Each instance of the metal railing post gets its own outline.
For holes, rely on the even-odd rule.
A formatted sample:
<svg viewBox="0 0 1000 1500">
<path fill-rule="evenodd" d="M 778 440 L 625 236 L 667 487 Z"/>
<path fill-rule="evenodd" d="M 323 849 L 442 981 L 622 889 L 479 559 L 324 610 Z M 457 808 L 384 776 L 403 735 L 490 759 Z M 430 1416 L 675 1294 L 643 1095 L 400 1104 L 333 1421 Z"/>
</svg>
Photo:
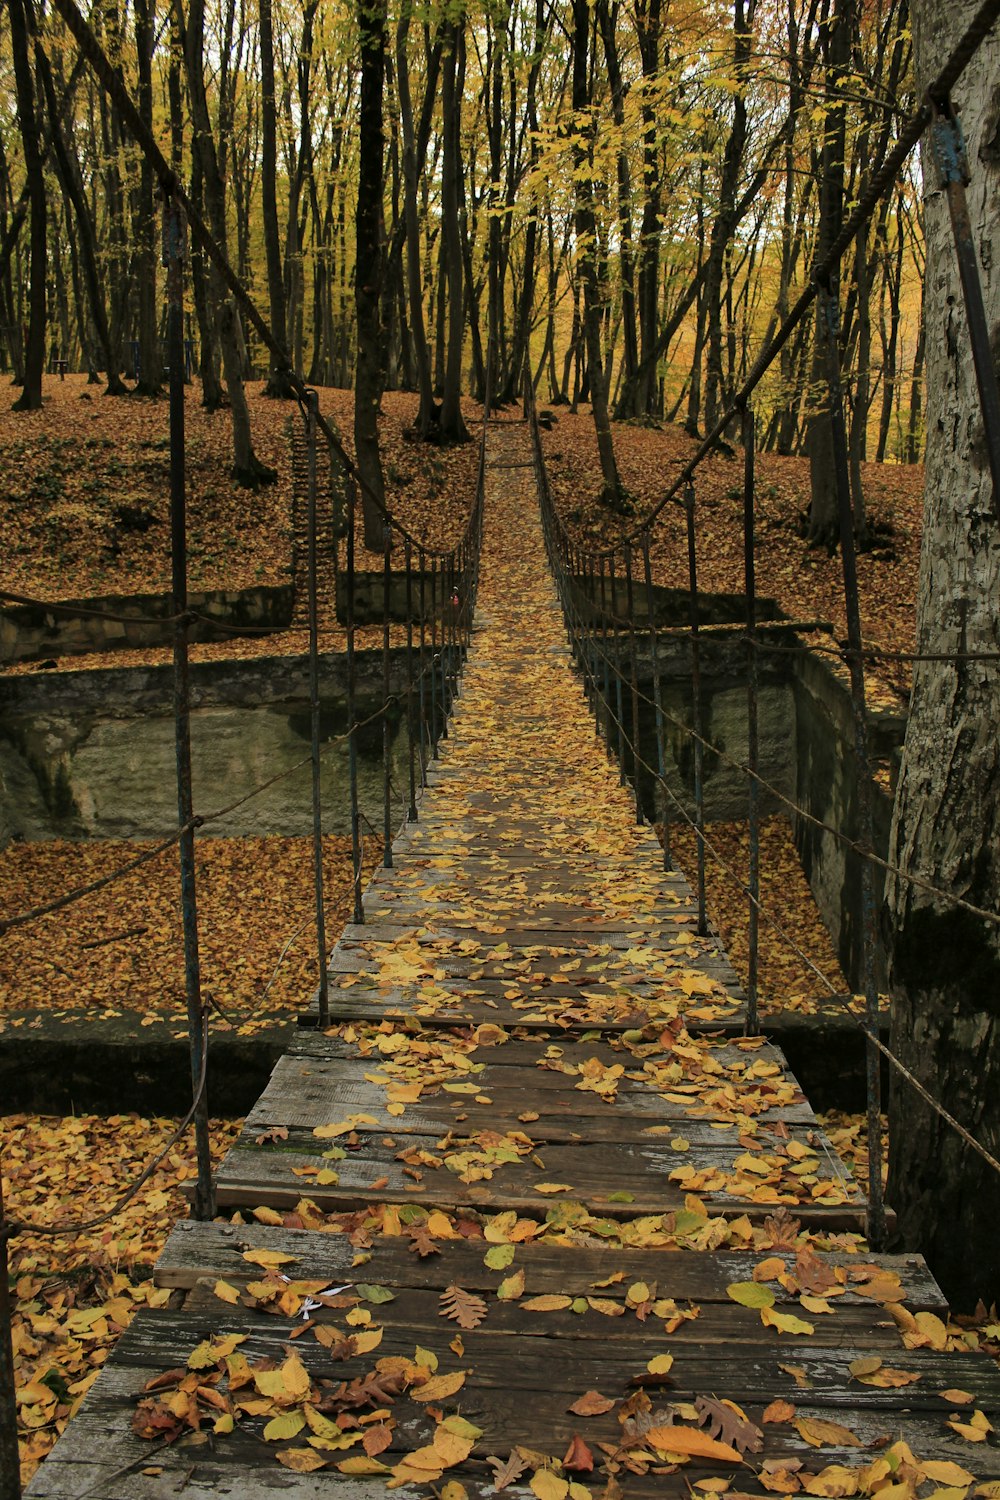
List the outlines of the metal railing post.
<svg viewBox="0 0 1000 1500">
<path fill-rule="evenodd" d="M 183 263 L 186 255 L 184 221 L 178 202 L 173 197 L 164 205 L 163 256 L 167 272 L 168 306 L 171 544 L 175 731 L 179 852 L 186 1000 L 193 1096 L 200 1099 L 194 1116 L 197 1180 L 192 1206 L 193 1216 L 204 1221 L 213 1217 L 215 1208 L 208 1123 L 207 1089 L 202 1078 L 202 1047 L 203 1009 L 198 932 L 190 730 L 186 518 L 185 425 L 183 318 Z"/>
<path fill-rule="evenodd" d="M 439 720 L 438 715 L 438 645 L 437 622 L 437 559 L 432 556 L 431 563 L 430 596 L 430 662 L 431 708 L 430 734 L 432 759 L 438 759 Z"/>
<path fill-rule="evenodd" d="M 418 750 L 420 762 L 421 788 L 427 788 L 427 759 L 424 746 L 424 736 L 428 721 L 427 702 L 426 579 L 426 558 L 422 546 L 418 551 L 418 563 L 420 572 L 419 585 L 419 723 Z"/>
<path fill-rule="evenodd" d="M 307 498 L 308 549 L 308 601 L 311 780 L 314 879 L 318 971 L 318 1024 L 325 1029 L 329 1024 L 329 1004 L 325 923 L 320 738 L 320 705 L 318 647 L 317 488 L 317 430 L 318 396 L 314 390 L 307 393 L 306 428 L 308 475 Z"/>
<path fill-rule="evenodd" d="M 352 480 L 347 487 L 348 524 L 346 554 L 347 589 L 346 626 L 348 741 L 353 881 L 353 919 L 355 924 L 363 924 L 365 919 L 362 895 L 362 863 L 360 817 L 358 794 L 358 758 L 356 717 L 355 600 L 356 489 Z"/>
<path fill-rule="evenodd" d="M 879 1005 L 876 968 L 876 901 L 873 865 L 870 856 L 874 853 L 872 781 L 853 511 L 839 349 L 839 299 L 834 286 L 827 282 L 820 287 L 820 312 L 825 330 L 828 376 L 829 410 L 832 433 L 839 518 L 848 640 L 848 657 L 855 736 L 859 836 L 857 840 L 861 867 L 862 924 L 865 991 L 867 1111 L 869 1140 L 869 1194 L 868 1239 L 875 1250 L 885 1246 L 885 1217 L 882 1182 L 880 1053 L 877 1045 L 879 1033 Z"/>
<path fill-rule="evenodd" d="M 611 616 L 614 645 L 614 663 L 617 736 L 617 753 L 619 765 L 619 784 L 624 787 L 626 783 L 625 758 L 624 709 L 624 695 L 621 665 L 621 654 L 617 597 L 617 583 L 613 555 L 609 559 L 609 583 L 611 599 Z"/>
<path fill-rule="evenodd" d="M 606 587 L 605 558 L 600 556 L 600 593 L 602 672 L 603 685 L 602 696 L 604 712 L 604 723 L 603 730 L 606 754 L 610 760 L 612 754 L 611 737 L 610 660 L 608 644 Z"/>
<path fill-rule="evenodd" d="M 664 740 L 664 720 L 655 603 L 653 591 L 649 532 L 643 534 L 644 579 L 646 590 L 653 673 L 658 775 L 663 789 L 663 836 L 664 870 L 672 869 L 672 861 L 670 841 L 670 826 L 667 814 L 665 745 Z"/>
<path fill-rule="evenodd" d="M 703 936 L 707 933 L 704 822 L 704 765 L 703 724 L 700 666 L 699 614 L 695 522 L 695 492 L 693 484 L 689 482 L 684 494 L 686 522 L 689 589 L 692 701 L 695 815 L 697 846 L 697 877 L 698 933 Z"/>
<path fill-rule="evenodd" d="M 757 618 L 755 572 L 755 423 L 752 409 L 747 404 L 742 410 L 742 431 L 744 450 L 744 564 L 747 640 L 747 710 L 749 854 L 748 891 L 749 902 L 748 923 L 747 1035 L 756 1035 L 759 1031 L 758 1008 L 760 857 L 759 714 L 759 669 L 757 647 Z"/>
<path fill-rule="evenodd" d="M 409 793 L 408 820 L 414 822 L 418 820 L 416 797 L 416 750 L 414 738 L 414 644 L 413 617 L 412 564 L 411 539 L 407 535 L 404 545 L 406 580 L 406 630 L 407 642 L 406 649 L 407 669 L 406 702 L 408 742 L 408 787 Z"/>
<path fill-rule="evenodd" d="M 392 868 L 391 760 L 392 741 L 388 714 L 391 682 L 390 661 L 391 560 L 392 540 L 392 526 L 386 522 L 383 528 L 384 537 L 383 562 L 382 719 L 383 781 L 383 868 Z"/>
<path fill-rule="evenodd" d="M 9 1234 L 4 1209 L 2 1174 L 0 1172 L 0 1500 L 21 1500 L 19 1448 L 17 1430 L 12 1323 L 13 1318 L 8 1257 Z"/>
<path fill-rule="evenodd" d="M 640 723 L 637 644 L 631 544 L 626 541 L 624 549 L 624 559 L 630 652 L 630 677 L 632 732 L 632 759 L 633 781 L 636 809 L 636 822 L 641 825 L 643 821 L 640 786 Z"/>
</svg>

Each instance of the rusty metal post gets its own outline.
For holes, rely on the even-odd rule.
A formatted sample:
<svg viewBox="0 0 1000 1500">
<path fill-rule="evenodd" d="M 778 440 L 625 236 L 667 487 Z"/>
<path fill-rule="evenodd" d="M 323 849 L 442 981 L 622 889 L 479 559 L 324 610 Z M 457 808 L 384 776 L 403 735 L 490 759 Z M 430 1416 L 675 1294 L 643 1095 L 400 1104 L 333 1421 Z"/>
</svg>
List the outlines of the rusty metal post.
<svg viewBox="0 0 1000 1500">
<path fill-rule="evenodd" d="M 317 487 L 317 434 L 318 394 L 311 389 L 307 394 L 306 429 L 308 473 L 307 503 L 308 539 L 308 603 L 312 818 L 314 881 L 317 939 L 318 985 L 318 1024 L 325 1029 L 329 1024 L 329 1006 L 325 918 L 320 743 L 320 704 L 318 648 Z"/>
<path fill-rule="evenodd" d="M 585 652 L 585 690 L 589 706 L 596 720 L 598 719 L 598 698 L 596 678 L 596 658 L 594 646 L 595 610 L 594 565 L 592 556 L 588 555 L 585 569 L 583 589 L 583 609 Z"/>
<path fill-rule="evenodd" d="M 200 1098 L 194 1117 L 197 1177 L 191 1212 L 200 1221 L 213 1218 L 215 1207 L 208 1122 L 207 1088 L 202 1079 L 203 1062 L 201 1040 L 203 1021 L 196 890 L 195 837 L 191 767 L 187 576 L 183 302 L 183 266 L 186 254 L 184 218 L 178 201 L 170 198 L 163 207 L 163 259 L 167 272 L 168 312 L 171 542 L 175 743 L 178 821 L 180 827 L 179 852 L 186 1000 L 193 1097 Z"/>
<path fill-rule="evenodd" d="M 643 819 L 640 785 L 640 723 L 637 644 L 631 544 L 626 541 L 624 549 L 624 559 L 630 654 L 630 678 L 632 733 L 632 758 L 633 784 L 636 808 L 636 822 L 641 826 Z"/>
<path fill-rule="evenodd" d="M 346 629 L 348 738 L 353 882 L 353 920 L 355 924 L 363 924 L 365 920 L 362 887 L 362 861 L 360 815 L 358 792 L 358 763 L 356 713 L 355 607 L 356 488 L 352 479 L 347 483 L 347 531 L 346 562 L 347 584 Z"/>
<path fill-rule="evenodd" d="M 13 1318 L 8 1259 L 8 1247 L 9 1235 L 4 1210 L 2 1175 L 0 1170 L 0 1500 L 21 1500 L 19 1449 L 17 1434 L 12 1323 Z"/>
<path fill-rule="evenodd" d="M 643 534 L 644 579 L 646 590 L 652 661 L 658 775 L 663 791 L 663 836 L 664 870 L 673 869 L 670 842 L 670 826 L 667 814 L 665 745 L 664 740 L 664 720 L 655 603 L 653 591 L 649 532 Z"/>
<path fill-rule="evenodd" d="M 868 1239 L 875 1250 L 884 1247 L 886 1232 L 882 1182 L 880 1053 L 876 1044 L 879 1033 L 879 1004 L 876 963 L 877 922 L 875 885 L 872 780 L 853 511 L 839 349 L 839 300 L 834 284 L 820 285 L 819 310 L 825 331 L 829 409 L 833 442 L 848 638 L 848 658 L 854 724 L 858 806 L 858 846 L 861 868 L 863 961 L 865 986 L 867 1112 L 869 1141 L 869 1182 Z"/>
<path fill-rule="evenodd" d="M 611 743 L 610 659 L 608 647 L 606 583 L 605 560 L 603 554 L 600 559 L 601 654 L 602 658 L 602 698 L 604 713 L 604 723 L 603 730 L 606 754 L 610 760 L 612 754 Z"/>
<path fill-rule="evenodd" d="M 694 775 L 695 819 L 697 842 L 697 876 L 698 932 L 700 936 L 707 933 L 704 822 L 704 743 L 700 666 L 699 611 L 695 525 L 695 492 L 693 484 L 689 482 L 684 495 L 686 520 L 689 587 L 691 670 L 692 678 L 692 711 Z"/>
<path fill-rule="evenodd" d="M 746 404 L 742 410 L 742 433 L 744 449 L 744 563 L 747 641 L 747 690 L 748 810 L 750 847 L 748 889 L 749 904 L 748 923 L 747 1035 L 758 1035 L 759 902 L 760 894 L 760 808 L 759 761 L 759 674 L 757 644 L 757 619 L 755 573 L 755 423 L 752 409 Z"/>
<path fill-rule="evenodd" d="M 447 640 L 447 661 L 448 715 L 452 713 L 455 699 L 458 695 L 458 662 L 456 628 L 458 611 L 460 601 L 457 589 L 455 552 L 453 551 L 448 555 L 447 566 L 446 620 Z"/>
<path fill-rule="evenodd" d="M 437 620 L 437 560 L 432 556 L 431 563 L 430 596 L 430 690 L 431 705 L 430 728 L 431 755 L 433 759 L 438 759 L 438 706 L 437 691 L 438 669 Z"/>
<path fill-rule="evenodd" d="M 427 703 L 426 598 L 426 558 L 422 546 L 418 549 L 419 581 L 419 672 L 418 676 L 419 692 L 419 735 L 418 742 L 420 765 L 421 788 L 427 788 L 427 758 L 424 746 L 424 736 L 428 721 Z"/>
<path fill-rule="evenodd" d="M 970 181 L 965 142 L 959 121 L 950 99 L 935 101 L 935 114 L 930 133 L 934 158 L 948 204 L 966 310 L 968 327 L 983 420 L 985 444 L 993 482 L 995 511 L 1000 517 L 1000 396 L 997 383 L 995 360 L 983 298 L 976 251 L 965 189 Z"/>
<path fill-rule="evenodd" d="M 414 822 L 418 820 L 416 797 L 416 752 L 414 730 L 414 644 L 413 617 L 412 566 L 411 541 L 408 535 L 405 540 L 406 602 L 407 672 L 406 701 L 408 744 L 408 771 L 409 803 L 407 815 L 409 821 Z"/>
<path fill-rule="evenodd" d="M 617 754 L 619 765 L 619 783 L 623 788 L 626 782 L 625 759 L 624 698 L 621 664 L 621 650 L 618 618 L 617 585 L 613 554 L 609 559 L 609 583 L 611 599 L 611 616 L 614 645 L 614 663 L 617 736 Z"/>
<path fill-rule="evenodd" d="M 387 521 L 383 527 L 384 548 L 383 553 L 383 578 L 382 713 L 383 786 L 383 868 L 392 868 L 391 757 L 392 745 L 388 713 L 391 681 L 390 654 L 391 565 L 392 527 Z"/>
</svg>

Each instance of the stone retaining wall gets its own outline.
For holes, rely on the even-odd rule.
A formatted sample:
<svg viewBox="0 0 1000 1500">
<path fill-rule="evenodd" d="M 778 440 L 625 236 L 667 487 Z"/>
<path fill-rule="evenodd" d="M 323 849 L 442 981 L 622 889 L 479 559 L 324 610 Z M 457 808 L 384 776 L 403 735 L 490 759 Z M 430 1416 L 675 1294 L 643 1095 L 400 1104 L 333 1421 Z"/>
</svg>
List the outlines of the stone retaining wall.
<svg viewBox="0 0 1000 1500">
<path fill-rule="evenodd" d="M 61 601 L 58 608 L 46 605 L 9 605 L 0 614 L 0 666 L 58 656 L 167 645 L 172 643 L 172 602 L 170 594 L 136 594 Z M 189 596 L 190 609 L 210 618 L 193 622 L 189 639 L 203 641 L 231 638 L 223 626 L 253 627 L 276 631 L 289 628 L 292 619 L 293 588 L 292 584 L 197 592 Z M 110 619 L 108 615 L 131 617 Z"/>
</svg>

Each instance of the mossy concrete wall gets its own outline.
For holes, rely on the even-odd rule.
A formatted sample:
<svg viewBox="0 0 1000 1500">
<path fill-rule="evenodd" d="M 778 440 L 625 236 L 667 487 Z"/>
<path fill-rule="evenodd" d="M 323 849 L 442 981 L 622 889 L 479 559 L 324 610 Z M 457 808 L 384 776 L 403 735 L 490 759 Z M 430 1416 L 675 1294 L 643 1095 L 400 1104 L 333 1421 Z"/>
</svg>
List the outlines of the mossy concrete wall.
<svg viewBox="0 0 1000 1500">
<path fill-rule="evenodd" d="M 0 665 L 78 654 L 170 645 L 173 638 L 171 595 L 165 594 L 114 595 L 59 602 L 58 608 L 47 605 L 6 605 L 0 615 Z M 273 586 L 256 586 L 243 589 L 193 592 L 189 595 L 189 609 L 207 618 L 192 621 L 188 638 L 198 642 L 233 638 L 225 627 L 251 627 L 265 632 L 286 630 L 291 624 L 294 596 L 292 584 Z"/>
</svg>

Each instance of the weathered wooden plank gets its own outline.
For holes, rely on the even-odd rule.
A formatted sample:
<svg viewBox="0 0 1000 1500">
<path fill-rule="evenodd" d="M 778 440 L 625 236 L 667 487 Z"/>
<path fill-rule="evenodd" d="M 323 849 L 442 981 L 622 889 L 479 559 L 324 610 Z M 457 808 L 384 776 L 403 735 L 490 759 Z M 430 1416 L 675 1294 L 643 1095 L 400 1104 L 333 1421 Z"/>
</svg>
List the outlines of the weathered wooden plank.
<svg viewBox="0 0 1000 1500">
<path fill-rule="evenodd" d="M 373 1141 L 336 1164 L 335 1173 L 321 1154 L 246 1149 L 237 1143 L 218 1174 L 217 1198 L 220 1205 L 291 1207 L 306 1196 L 325 1209 L 349 1207 L 370 1201 L 413 1202 L 454 1210 L 466 1206 L 496 1212 L 510 1209 L 540 1217 L 553 1198 L 537 1190 L 542 1181 L 567 1185 L 560 1196 L 581 1203 L 600 1216 L 659 1214 L 680 1211 L 693 1184 L 668 1180 L 677 1158 L 653 1146 L 625 1143 L 602 1145 L 598 1164 L 588 1147 L 557 1144 L 544 1147 L 544 1172 L 531 1160 L 505 1164 L 489 1179 L 463 1183 L 453 1172 L 406 1165 L 396 1159 L 396 1150 Z M 697 1165 L 708 1181 L 696 1181 L 699 1194 L 712 1213 L 734 1218 L 746 1214 L 758 1221 L 784 1202 L 806 1223 L 859 1230 L 865 1203 L 856 1185 L 824 1172 L 819 1180 L 827 1185 L 827 1202 L 820 1196 L 802 1203 L 789 1190 L 794 1179 L 755 1189 L 758 1196 L 732 1195 L 713 1189 L 711 1173 L 731 1173 L 733 1153 L 721 1150 L 712 1156 L 704 1150 Z M 406 1149 L 434 1152 L 435 1138 L 406 1137 Z"/>
<path fill-rule="evenodd" d="M 602 1296 L 621 1299 L 632 1282 L 656 1283 L 660 1295 L 682 1302 L 719 1303 L 735 1312 L 739 1310 L 726 1291 L 730 1283 L 750 1280 L 761 1261 L 778 1256 L 790 1271 L 796 1265 L 794 1252 L 730 1249 L 709 1255 L 703 1251 L 596 1247 L 555 1243 L 543 1239 L 517 1245 L 514 1259 L 533 1289 L 541 1292 L 593 1289 L 595 1283 L 620 1272 L 623 1280 L 601 1291 Z M 254 1223 L 239 1225 L 182 1221 L 171 1233 L 154 1270 L 157 1285 L 186 1287 L 211 1274 L 233 1281 L 260 1273 L 242 1258 L 245 1250 L 256 1248 L 276 1250 L 296 1257 L 290 1274 L 305 1279 L 326 1275 L 337 1280 L 355 1280 L 360 1272 L 352 1264 L 358 1251 L 345 1234 L 291 1229 Z M 489 1243 L 482 1239 L 441 1240 L 437 1253 L 424 1259 L 411 1252 L 407 1236 L 374 1236 L 361 1278 L 391 1287 L 434 1288 L 454 1283 L 474 1291 L 497 1288 L 498 1274 L 484 1265 Z M 891 1276 L 899 1278 L 909 1310 L 943 1312 L 947 1304 L 921 1257 L 829 1252 L 816 1255 L 821 1264 L 857 1275 L 860 1267 L 876 1266 Z M 857 1280 L 849 1280 L 844 1295 L 834 1299 L 837 1306 L 875 1306 L 855 1290 Z M 774 1280 L 769 1283 L 779 1306 L 796 1300 L 795 1296 Z M 889 1329 L 883 1309 L 875 1309 L 884 1328 Z"/>
<path fill-rule="evenodd" d="M 939 1393 L 956 1385 L 975 1394 L 976 1406 L 989 1417 L 1000 1413 L 1000 1370 L 982 1354 L 925 1350 L 897 1351 L 892 1364 L 917 1376 L 901 1401 L 898 1389 L 869 1386 L 851 1378 L 849 1368 L 858 1352 L 849 1344 L 796 1340 L 790 1355 L 788 1339 L 764 1329 L 765 1336 L 732 1352 L 723 1345 L 676 1342 L 671 1374 L 652 1388 L 666 1401 L 690 1400 L 698 1393 L 725 1390 L 728 1398 L 757 1411 L 772 1399 L 801 1400 L 820 1410 L 880 1414 L 891 1421 L 900 1409 L 937 1420 L 942 1426 L 955 1407 Z M 661 1327 L 642 1325 L 632 1345 L 613 1344 L 605 1350 L 590 1341 L 553 1339 L 544 1333 L 544 1314 L 504 1337 L 487 1331 L 491 1312 L 478 1329 L 462 1331 L 464 1350 L 460 1357 L 449 1347 L 456 1327 L 439 1316 L 425 1346 L 438 1355 L 442 1371 L 459 1368 L 469 1371 L 460 1404 L 475 1411 L 477 1398 L 494 1403 L 497 1392 L 514 1395 L 519 1410 L 527 1413 L 549 1397 L 551 1412 L 586 1389 L 599 1389 L 613 1399 L 622 1399 L 643 1377 L 650 1354 L 670 1342 Z M 285 1358 L 291 1326 L 288 1320 L 221 1304 L 219 1308 L 185 1312 L 142 1310 L 121 1339 L 115 1363 L 116 1377 L 105 1389 L 105 1400 L 119 1399 L 122 1390 L 135 1390 L 151 1375 L 183 1364 L 202 1339 L 236 1332 L 246 1337 L 239 1348 L 248 1359 Z M 293 1346 L 313 1378 L 346 1379 L 368 1370 L 381 1355 L 413 1354 L 411 1331 L 390 1322 L 389 1305 L 372 1309 L 385 1332 L 377 1353 L 334 1360 L 309 1330 Z M 517 1389 L 511 1391 L 510 1344 L 520 1343 Z M 961 1442 L 968 1459 L 973 1460 L 980 1445 Z M 1000 1473 L 1000 1448 L 989 1455 Z M 337 1316 L 322 1314 L 316 1321 L 337 1323 Z M 799 1373 L 784 1368 L 791 1362 Z"/>
</svg>

